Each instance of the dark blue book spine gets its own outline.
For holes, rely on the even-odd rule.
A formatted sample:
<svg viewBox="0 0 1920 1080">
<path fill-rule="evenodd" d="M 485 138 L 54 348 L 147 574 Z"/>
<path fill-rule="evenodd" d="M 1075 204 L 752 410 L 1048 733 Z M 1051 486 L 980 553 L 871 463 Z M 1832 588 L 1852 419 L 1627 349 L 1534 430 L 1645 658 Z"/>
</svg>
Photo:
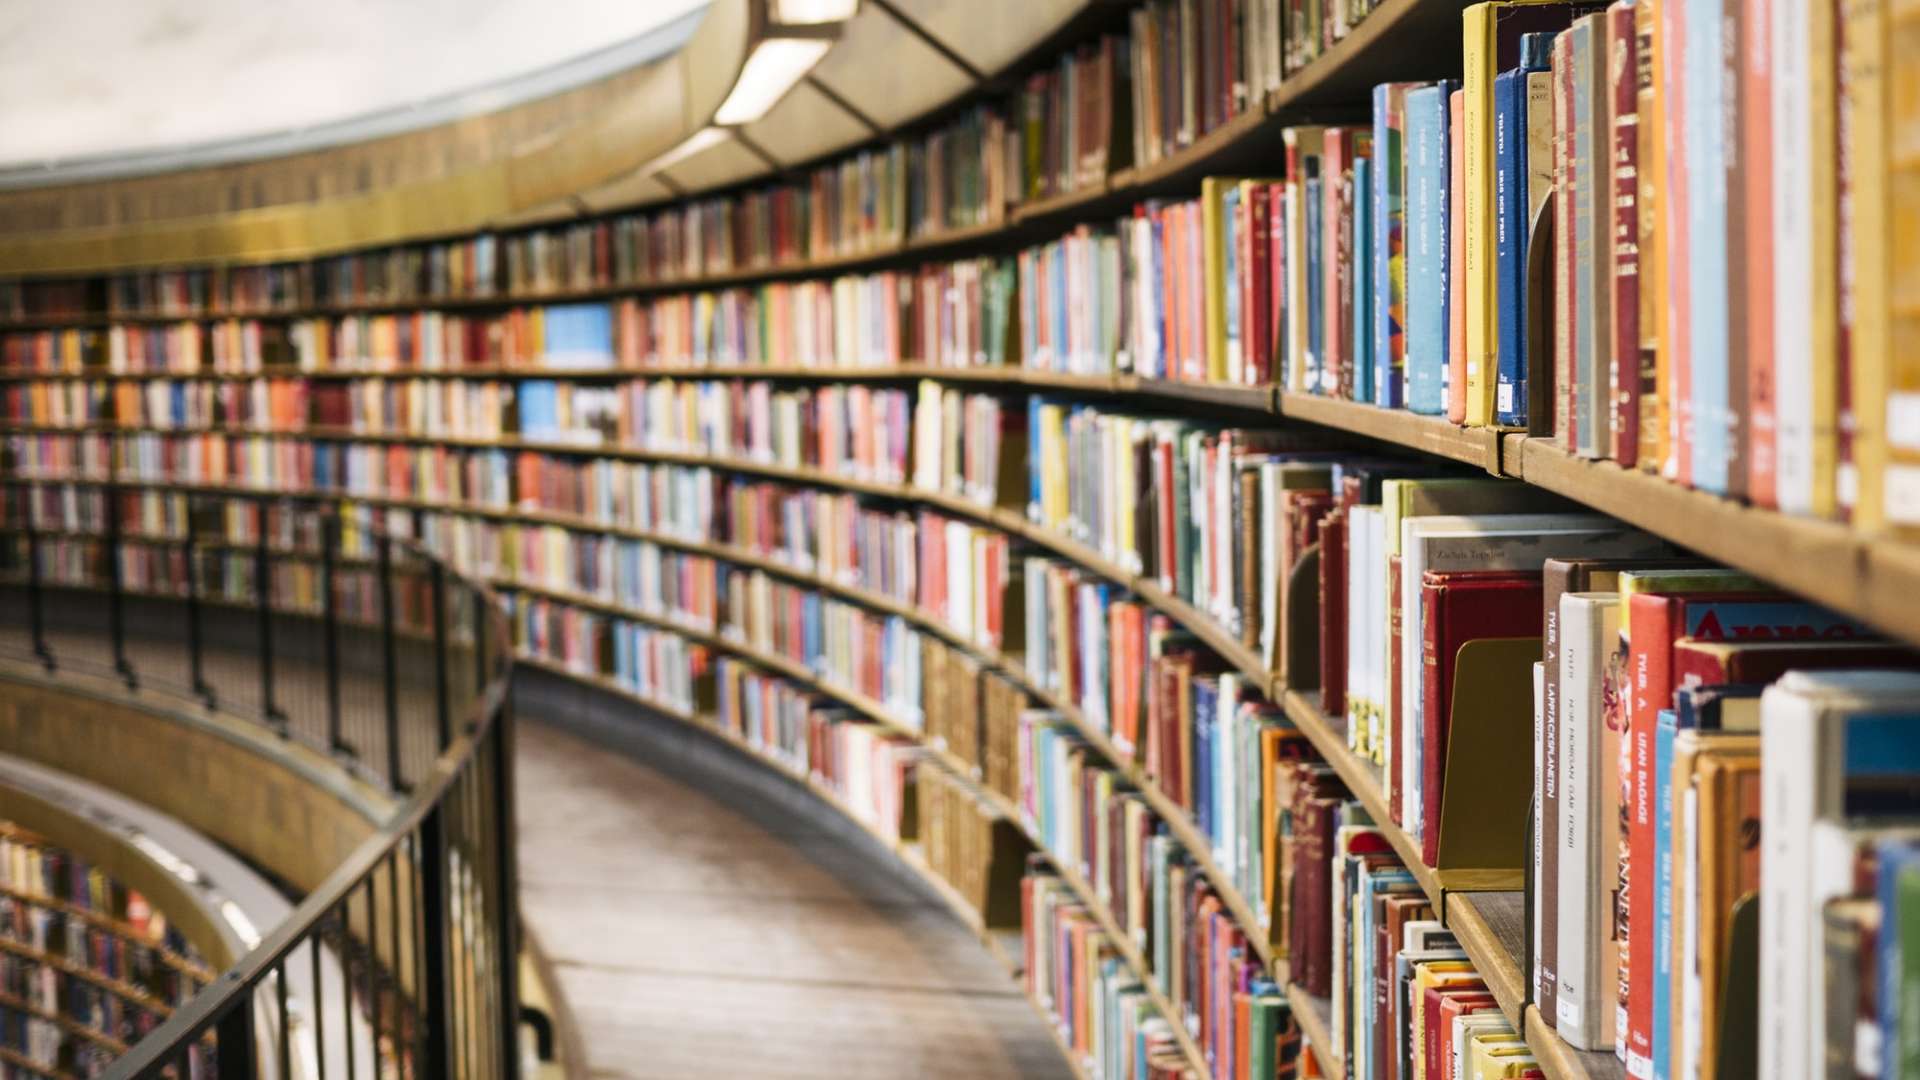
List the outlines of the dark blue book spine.
<svg viewBox="0 0 1920 1080">
<path fill-rule="evenodd" d="M 1349 362 L 1352 366 L 1353 401 L 1371 403 L 1374 399 L 1374 362 L 1372 315 L 1375 289 L 1371 253 L 1375 240 L 1375 222 L 1371 192 L 1374 182 L 1373 161 L 1365 156 L 1354 159 L 1352 286 L 1353 323 L 1351 336 L 1353 345 Z"/>
<path fill-rule="evenodd" d="M 1525 425 L 1528 411 L 1526 365 L 1524 296 L 1526 249 L 1526 188 L 1525 71 L 1518 68 L 1497 75 L 1494 84 L 1496 274 L 1499 282 L 1497 293 L 1497 372 L 1495 422 L 1500 425 Z"/>
</svg>

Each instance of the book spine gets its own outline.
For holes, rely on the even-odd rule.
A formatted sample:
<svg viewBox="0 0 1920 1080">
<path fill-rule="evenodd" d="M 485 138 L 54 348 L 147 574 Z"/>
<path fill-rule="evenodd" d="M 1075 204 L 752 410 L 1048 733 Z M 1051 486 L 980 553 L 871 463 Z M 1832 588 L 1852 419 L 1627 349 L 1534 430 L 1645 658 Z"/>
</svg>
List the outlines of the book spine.
<svg viewBox="0 0 1920 1080">
<path fill-rule="evenodd" d="M 1561 802 L 1556 828 L 1561 849 L 1559 891 L 1557 1032 L 1578 1050 L 1605 1051 L 1613 1045 L 1613 1012 L 1618 955 L 1611 887 L 1617 873 L 1619 820 L 1610 796 L 1619 733 L 1608 721 L 1605 665 L 1613 649 L 1616 603 L 1569 596 L 1561 601 L 1560 699 L 1563 718 L 1559 775 Z"/>
<path fill-rule="evenodd" d="M 1554 398 L 1553 431 L 1562 448 L 1571 452 L 1578 447 L 1577 415 L 1572 405 L 1576 396 L 1577 344 L 1575 329 L 1577 314 L 1576 264 L 1578 248 L 1573 222 L 1578 178 L 1574 167 L 1573 110 L 1574 64 L 1571 33 L 1558 34 L 1552 46 L 1555 127 L 1554 148 L 1555 189 L 1554 268 Z"/>
<path fill-rule="evenodd" d="M 1376 138 L 1374 151 L 1386 193 L 1385 207 L 1374 219 L 1386 254 L 1384 264 L 1375 271 L 1382 276 L 1376 283 L 1376 324 L 1384 330 L 1383 340 L 1377 341 L 1374 360 L 1378 374 L 1375 402 L 1386 408 L 1404 408 L 1406 401 L 1407 298 L 1406 275 L 1408 240 L 1406 206 L 1407 196 L 1406 85 L 1393 85 L 1387 97 L 1387 121 L 1384 139 Z"/>
<path fill-rule="evenodd" d="M 1649 470 L 1656 468 L 1663 454 L 1665 434 L 1665 402 L 1661 394 L 1664 341 L 1664 289 L 1668 274 L 1660 218 L 1666 147 L 1658 79 L 1659 17 L 1654 0 L 1636 0 L 1634 7 L 1637 136 L 1636 173 L 1639 183 L 1636 195 L 1638 245 L 1639 341 L 1636 361 L 1637 443 L 1620 459 L 1621 465 Z"/>
<path fill-rule="evenodd" d="M 1493 422 L 1494 392 L 1498 360 L 1498 280 L 1496 272 L 1494 98 L 1497 58 L 1497 24 L 1502 4 L 1487 2 L 1469 6 L 1463 16 L 1462 150 L 1463 216 L 1464 327 L 1461 413 L 1456 422 L 1485 427 Z"/>
<path fill-rule="evenodd" d="M 1728 335 L 1728 275 L 1732 261 L 1728 246 L 1728 208 L 1717 198 L 1688 199 L 1688 355 L 1688 394 L 1693 406 L 1693 427 L 1690 442 L 1690 482 L 1697 488 L 1723 495 L 1728 489 L 1728 382 L 1732 360 Z M 1704 181 L 1702 197 L 1726 178 L 1726 111 L 1730 110 L 1722 78 L 1724 21 L 1723 0 L 1681 0 L 1686 12 L 1686 110 L 1682 115 L 1686 137 L 1686 167 L 1691 178 Z"/>
<path fill-rule="evenodd" d="M 1609 456 L 1626 466 L 1633 465 L 1639 443 L 1641 310 L 1639 211 L 1637 205 L 1639 186 L 1638 44 L 1633 0 L 1622 0 L 1606 11 L 1611 46 L 1607 70 L 1613 116 L 1611 131 L 1613 167 L 1612 300 L 1613 334 L 1608 356 L 1611 411 Z"/>
<path fill-rule="evenodd" d="M 1408 207 L 1406 269 L 1406 406 L 1415 413 L 1434 416 L 1445 412 L 1444 377 L 1448 353 L 1448 137 L 1448 90 L 1444 82 L 1409 93 L 1407 100 Z"/>
<path fill-rule="evenodd" d="M 1654 859 L 1653 755 L 1660 703 L 1671 701 L 1671 662 L 1678 603 L 1659 595 L 1635 596 L 1628 608 L 1629 673 L 1632 689 L 1627 729 L 1623 735 L 1620 798 L 1627 830 L 1626 881 L 1626 952 L 1621 963 L 1624 975 L 1621 988 L 1622 1030 L 1618 1033 L 1629 1077 L 1651 1077 L 1654 919 L 1657 870 Z"/>
<path fill-rule="evenodd" d="M 1533 994 L 1544 1022 L 1553 1027 L 1558 1023 L 1559 894 L 1561 870 L 1562 831 L 1559 825 L 1562 804 L 1561 757 L 1566 751 L 1563 727 L 1565 705 L 1561 698 L 1561 640 L 1568 631 L 1561 622 L 1562 597 L 1575 589 L 1577 568 L 1550 560 L 1543 571 L 1542 644 L 1543 681 L 1540 690 L 1539 762 L 1536 768 L 1540 796 L 1537 831 L 1547 839 L 1540 847 L 1540 865 L 1535 877 L 1537 975 Z"/>
<path fill-rule="evenodd" d="M 1464 173 L 1464 90 L 1453 90 L 1449 96 L 1449 139 L 1448 288 L 1448 310 L 1449 344 L 1444 386 L 1448 419 L 1455 424 L 1465 424 L 1467 413 L 1467 351 L 1468 301 L 1466 290 L 1468 275 L 1465 262 L 1468 239 L 1465 210 L 1465 198 L 1468 185 Z"/>
<path fill-rule="evenodd" d="M 1774 0 L 1741 0 L 1741 65 L 1739 73 L 1740 169 L 1746 200 L 1743 292 L 1746 318 L 1743 346 L 1747 379 L 1733 381 L 1732 393 L 1746 395 L 1744 435 L 1744 476 L 1739 478 L 1747 498 L 1756 506 L 1776 507 L 1775 288 L 1774 176 L 1773 120 L 1777 98 L 1772 80 L 1776 41 Z"/>
<path fill-rule="evenodd" d="M 1651 1074 L 1655 1080 L 1669 1080 L 1672 1074 L 1674 1021 L 1671 991 L 1674 967 L 1673 843 L 1675 826 L 1672 807 L 1674 742 L 1677 732 L 1677 713 L 1670 708 L 1658 711 L 1654 756 L 1653 853 L 1654 882 L 1653 975 L 1651 989 Z"/>
<path fill-rule="evenodd" d="M 1583 456 L 1597 456 L 1601 449 L 1594 434 L 1598 430 L 1593 408 L 1595 384 L 1605 385 L 1598 362 L 1602 345 L 1596 338 L 1598 305 L 1597 292 L 1600 252 L 1593 244 L 1595 214 L 1603 211 L 1596 204 L 1596 165 L 1593 154 L 1596 119 L 1593 72 L 1595 63 L 1594 20 L 1582 18 L 1569 31 L 1572 64 L 1572 171 L 1572 244 L 1575 254 L 1573 281 L 1574 310 L 1571 403 L 1571 423 L 1575 438 L 1571 448 Z"/>
<path fill-rule="evenodd" d="M 1494 80 L 1492 125 L 1494 177 L 1493 222 L 1495 231 L 1496 335 L 1494 346 L 1496 390 L 1492 422 L 1507 426 L 1524 425 L 1527 413 L 1524 342 L 1525 212 L 1525 140 L 1522 128 L 1524 114 L 1525 74 L 1521 68 L 1500 73 Z"/>
<path fill-rule="evenodd" d="M 1343 387 L 1350 399 L 1362 403 L 1373 403 L 1375 390 L 1373 308 L 1375 301 L 1374 268 L 1371 253 L 1376 246 L 1373 190 L 1375 186 L 1373 159 L 1359 155 L 1354 161 L 1351 214 L 1351 261 L 1350 338 L 1352 347 L 1349 368 Z"/>
<path fill-rule="evenodd" d="M 1397 138 L 1392 126 L 1394 84 L 1377 84 L 1372 91 L 1372 144 L 1377 158 L 1371 171 L 1368 194 L 1373 233 L 1362 246 L 1362 257 L 1369 262 L 1369 316 L 1366 331 L 1370 344 L 1373 379 L 1369 382 L 1366 399 L 1387 407 L 1397 407 L 1389 398 L 1388 385 L 1392 377 L 1396 311 L 1392 295 L 1393 283 L 1392 265 L 1395 224 L 1391 219 L 1393 188 L 1398 182 Z"/>
<path fill-rule="evenodd" d="M 1904 83 L 1898 94 L 1889 90 L 1897 71 L 1905 73 L 1910 56 L 1896 61 L 1888 40 L 1897 31 L 1889 0 L 1849 0 L 1843 6 L 1843 128 L 1849 140 L 1843 164 L 1849 179 L 1849 214 L 1844 236 L 1851 262 L 1842 265 L 1842 282 L 1851 284 L 1851 305 L 1843 296 L 1842 313 L 1852 312 L 1852 326 L 1841 368 L 1839 495 L 1843 508 L 1851 504 L 1851 521 L 1861 530 L 1876 532 L 1888 524 L 1885 486 L 1889 439 L 1895 433 L 1883 421 L 1912 423 L 1889 409 L 1891 353 L 1912 351 L 1911 342 L 1898 343 L 1891 335 L 1894 305 L 1891 278 L 1894 265 L 1890 236 L 1897 228 L 1889 177 L 1896 165 L 1890 119 L 1897 108 L 1912 109 L 1912 104 L 1894 100 L 1912 95 Z M 1905 490 L 1900 516 L 1908 525 L 1920 520 L 1920 491 Z M 1910 44 L 1916 35 L 1898 19 L 1902 39 Z M 1920 440 L 1910 429 L 1897 434 L 1909 446 Z M 1898 167 L 1904 175 L 1914 171 L 1901 153 Z"/>
<path fill-rule="evenodd" d="M 1660 395 L 1666 405 L 1668 438 L 1659 471 L 1667 478 L 1685 482 L 1692 409 L 1687 376 L 1690 359 L 1690 294 L 1691 282 L 1688 210 L 1691 142 L 1687 108 L 1690 87 L 1686 77 L 1687 27 L 1685 2 L 1659 3 L 1659 90 L 1662 103 L 1665 158 L 1662 237 L 1667 271 L 1664 280 L 1666 302 L 1662 356 L 1667 368 Z"/>
</svg>

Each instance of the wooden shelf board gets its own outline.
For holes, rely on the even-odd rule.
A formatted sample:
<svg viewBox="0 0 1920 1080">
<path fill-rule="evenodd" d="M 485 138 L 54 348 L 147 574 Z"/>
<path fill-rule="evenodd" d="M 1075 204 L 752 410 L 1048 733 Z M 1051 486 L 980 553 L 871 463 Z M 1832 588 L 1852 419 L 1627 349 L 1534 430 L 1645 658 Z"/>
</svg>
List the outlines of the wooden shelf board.
<svg viewBox="0 0 1920 1080">
<path fill-rule="evenodd" d="M 1524 1035 L 1546 1075 L 1553 1080 L 1625 1080 L 1625 1066 L 1611 1051 L 1589 1052 L 1574 1049 L 1545 1024 L 1537 1007 L 1530 1004 L 1526 1010 Z"/>
<path fill-rule="evenodd" d="M 1245 385 L 1166 379 L 1154 379 L 1128 375 L 1119 377 L 1116 392 L 1135 394 L 1208 406 L 1271 414 L 1277 411 L 1275 388 L 1270 385 Z"/>
<path fill-rule="evenodd" d="M 1288 983 L 1286 992 L 1293 1014 L 1305 1038 L 1313 1048 L 1316 1058 L 1334 1075 L 1345 1075 L 1344 1061 L 1334 1054 L 1331 1023 L 1331 1004 L 1329 998 L 1312 996 L 1297 984 Z"/>
<path fill-rule="evenodd" d="M 1515 1030 L 1521 1030 L 1527 999 L 1526 977 L 1519 967 L 1524 949 L 1526 906 L 1522 892 L 1449 893 L 1443 920 L 1452 929 Z"/>
<path fill-rule="evenodd" d="M 1308 394 L 1282 392 L 1279 410 L 1284 417 L 1322 425 L 1465 463 L 1495 473 L 1500 465 L 1500 433 L 1499 429 L 1459 427 L 1441 418 Z"/>
<path fill-rule="evenodd" d="M 1521 440 L 1520 471 L 1524 479 L 1667 538 L 1681 546 L 1728 565 L 1745 570 L 1841 612 L 1855 615 L 1906 641 L 1920 640 L 1920 547 L 1896 541 L 1868 539 L 1841 523 L 1797 517 L 1746 505 L 1674 484 L 1653 474 L 1574 456 L 1543 437 Z"/>
</svg>

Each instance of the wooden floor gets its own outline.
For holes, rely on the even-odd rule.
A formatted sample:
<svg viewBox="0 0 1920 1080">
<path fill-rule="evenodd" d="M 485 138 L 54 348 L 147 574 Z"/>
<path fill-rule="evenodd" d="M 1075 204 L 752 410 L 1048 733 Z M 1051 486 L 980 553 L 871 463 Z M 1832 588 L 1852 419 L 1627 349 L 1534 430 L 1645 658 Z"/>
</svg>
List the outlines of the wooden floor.
<svg viewBox="0 0 1920 1080">
<path fill-rule="evenodd" d="M 541 722 L 537 710 L 520 707 L 517 758 L 523 915 L 543 941 L 580 1028 L 594 1077 L 967 1077 L 1064 1077 L 1070 1074 L 1042 1020 L 978 940 L 876 846 L 865 847 L 817 815 L 754 790 L 717 790 L 710 772 L 682 752 L 623 751 Z"/>
</svg>

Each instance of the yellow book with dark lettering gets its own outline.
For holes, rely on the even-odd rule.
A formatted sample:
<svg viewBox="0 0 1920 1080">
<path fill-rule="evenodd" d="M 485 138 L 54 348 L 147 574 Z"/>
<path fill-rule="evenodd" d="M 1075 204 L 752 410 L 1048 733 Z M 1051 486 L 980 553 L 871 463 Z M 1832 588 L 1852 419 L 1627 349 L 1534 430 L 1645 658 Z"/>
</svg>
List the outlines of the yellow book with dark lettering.
<svg viewBox="0 0 1920 1080">
<path fill-rule="evenodd" d="M 1851 212 L 1845 220 L 1848 265 L 1841 267 L 1842 287 L 1852 289 L 1851 324 L 1845 361 L 1849 368 L 1848 399 L 1840 403 L 1840 457 L 1836 493 L 1841 507 L 1862 530 L 1878 530 L 1885 522 L 1882 494 L 1886 460 L 1887 432 L 1876 413 L 1887 408 L 1891 319 L 1889 278 L 1892 270 L 1888 178 L 1891 161 L 1888 123 L 1892 56 L 1888 52 L 1889 0 L 1843 0 L 1841 129 L 1848 141 L 1844 153 Z"/>
</svg>

